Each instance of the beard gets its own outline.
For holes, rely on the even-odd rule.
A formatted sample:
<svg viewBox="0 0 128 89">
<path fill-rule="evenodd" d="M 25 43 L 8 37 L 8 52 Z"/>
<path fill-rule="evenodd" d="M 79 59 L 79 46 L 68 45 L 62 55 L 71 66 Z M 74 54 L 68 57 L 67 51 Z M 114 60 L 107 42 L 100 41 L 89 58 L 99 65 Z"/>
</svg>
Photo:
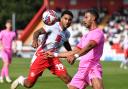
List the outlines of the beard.
<svg viewBox="0 0 128 89">
<path fill-rule="evenodd" d="M 84 22 L 85 27 L 87 28 L 91 28 L 91 26 L 92 22 L 90 21 L 88 22 Z"/>
<path fill-rule="evenodd" d="M 87 28 L 91 27 L 86 23 L 84 23 L 85 27 Z"/>
</svg>

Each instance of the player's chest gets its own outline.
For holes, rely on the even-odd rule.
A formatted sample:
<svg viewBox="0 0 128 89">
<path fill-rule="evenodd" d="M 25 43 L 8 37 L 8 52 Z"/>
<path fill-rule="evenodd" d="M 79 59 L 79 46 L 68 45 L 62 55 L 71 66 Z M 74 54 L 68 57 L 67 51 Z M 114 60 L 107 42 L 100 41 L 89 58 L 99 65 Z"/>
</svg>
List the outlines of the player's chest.
<svg viewBox="0 0 128 89">
<path fill-rule="evenodd" d="M 13 38 L 13 34 L 10 32 L 11 33 L 6 33 L 2 36 L 5 38 L 12 39 Z"/>
<path fill-rule="evenodd" d="M 61 32 L 57 34 L 56 33 L 55 40 L 58 42 L 63 42 L 67 40 L 67 37 L 65 32 Z"/>
</svg>

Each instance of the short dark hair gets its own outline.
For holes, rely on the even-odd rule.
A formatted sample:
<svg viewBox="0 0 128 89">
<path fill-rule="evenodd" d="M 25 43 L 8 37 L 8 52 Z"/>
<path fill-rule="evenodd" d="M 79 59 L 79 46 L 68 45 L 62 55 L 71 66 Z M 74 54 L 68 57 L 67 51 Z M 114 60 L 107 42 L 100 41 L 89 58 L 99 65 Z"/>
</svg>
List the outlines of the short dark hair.
<svg viewBox="0 0 128 89">
<path fill-rule="evenodd" d="M 90 13 L 95 16 L 95 21 L 98 21 L 99 17 L 98 11 L 95 9 L 88 9 L 84 12 L 86 13 Z"/>
<path fill-rule="evenodd" d="M 12 25 L 12 21 L 13 20 L 9 19 L 5 21 L 7 22 L 5 23 L 11 23 Z"/>
<path fill-rule="evenodd" d="M 66 14 L 70 15 L 73 19 L 73 15 L 71 11 L 67 10 L 66 10 L 62 12 L 61 17 L 62 17 Z"/>
</svg>

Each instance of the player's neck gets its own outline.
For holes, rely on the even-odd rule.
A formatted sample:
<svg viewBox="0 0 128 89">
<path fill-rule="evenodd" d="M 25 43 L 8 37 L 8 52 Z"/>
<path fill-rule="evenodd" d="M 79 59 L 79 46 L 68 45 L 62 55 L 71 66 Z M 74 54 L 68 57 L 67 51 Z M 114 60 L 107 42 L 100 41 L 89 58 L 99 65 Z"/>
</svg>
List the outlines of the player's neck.
<svg viewBox="0 0 128 89">
<path fill-rule="evenodd" d="M 59 22 L 60 28 L 61 26 L 62 31 L 65 31 L 67 29 L 61 24 L 63 23 Z"/>
<path fill-rule="evenodd" d="M 11 31 L 11 29 L 10 28 L 6 28 L 7 31 Z"/>
<path fill-rule="evenodd" d="M 93 23 L 90 27 L 90 31 L 93 30 L 95 30 L 97 28 L 97 24 L 95 23 Z"/>
</svg>

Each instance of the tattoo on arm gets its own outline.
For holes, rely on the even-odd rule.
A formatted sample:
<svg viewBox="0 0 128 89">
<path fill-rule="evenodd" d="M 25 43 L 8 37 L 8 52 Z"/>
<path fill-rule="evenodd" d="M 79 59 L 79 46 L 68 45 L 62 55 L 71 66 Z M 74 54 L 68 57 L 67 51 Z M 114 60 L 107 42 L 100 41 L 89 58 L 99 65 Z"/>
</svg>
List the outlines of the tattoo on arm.
<svg viewBox="0 0 128 89">
<path fill-rule="evenodd" d="M 44 28 L 42 28 L 40 29 L 35 32 L 34 32 L 33 36 L 33 40 L 38 40 L 39 35 L 44 34 L 46 32 L 42 29 Z"/>
</svg>

